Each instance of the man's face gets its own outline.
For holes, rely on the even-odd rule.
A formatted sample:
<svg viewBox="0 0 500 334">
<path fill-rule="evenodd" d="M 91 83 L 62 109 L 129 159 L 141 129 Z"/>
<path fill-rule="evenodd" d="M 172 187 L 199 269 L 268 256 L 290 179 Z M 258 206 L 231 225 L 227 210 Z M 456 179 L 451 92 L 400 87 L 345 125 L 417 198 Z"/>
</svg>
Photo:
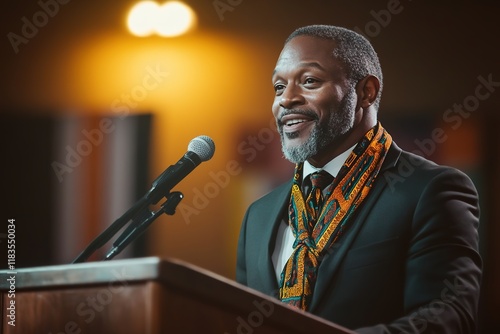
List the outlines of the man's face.
<svg viewBox="0 0 500 334">
<path fill-rule="evenodd" d="M 282 149 L 286 158 L 292 162 L 296 163 L 320 156 L 328 146 L 352 129 L 357 99 L 355 89 L 346 78 L 341 64 L 332 55 L 335 45 L 335 41 L 308 36 L 297 36 L 286 44 L 279 57 L 272 79 L 275 91 L 275 97 L 272 109 L 276 120 L 282 143 Z"/>
</svg>

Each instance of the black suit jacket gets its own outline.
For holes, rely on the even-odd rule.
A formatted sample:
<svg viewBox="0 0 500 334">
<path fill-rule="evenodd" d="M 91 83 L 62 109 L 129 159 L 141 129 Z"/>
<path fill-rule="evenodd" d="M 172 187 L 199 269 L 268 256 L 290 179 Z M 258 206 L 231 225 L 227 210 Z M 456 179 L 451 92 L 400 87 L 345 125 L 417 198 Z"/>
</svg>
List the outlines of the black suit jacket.
<svg viewBox="0 0 500 334">
<path fill-rule="evenodd" d="M 416 155 L 403 151 L 393 143 L 371 191 L 357 211 L 346 232 L 320 264 L 310 312 L 340 325 L 366 333 L 474 333 L 476 329 L 477 308 L 481 275 L 481 259 L 478 253 L 478 229 L 479 213 L 477 192 L 470 179 L 460 171 L 437 165 Z M 237 281 L 271 296 L 277 296 L 279 290 L 271 257 L 274 250 L 277 230 L 288 206 L 292 182 L 290 181 L 256 201 L 248 208 L 241 227 L 237 260 Z"/>
</svg>

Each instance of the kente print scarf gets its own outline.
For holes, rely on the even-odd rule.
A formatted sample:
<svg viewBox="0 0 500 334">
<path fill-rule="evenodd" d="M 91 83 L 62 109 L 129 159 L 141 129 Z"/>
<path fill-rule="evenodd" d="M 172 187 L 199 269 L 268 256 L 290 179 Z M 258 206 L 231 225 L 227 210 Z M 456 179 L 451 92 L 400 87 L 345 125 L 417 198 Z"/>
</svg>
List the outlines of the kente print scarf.
<svg viewBox="0 0 500 334">
<path fill-rule="evenodd" d="M 280 285 L 280 298 L 283 302 L 306 311 L 311 301 L 316 280 L 319 264 L 329 248 L 342 234 L 344 229 L 348 226 L 350 218 L 368 194 L 379 171 L 392 141 L 391 137 L 379 123 L 373 128 L 367 132 L 346 160 L 332 184 L 328 187 L 323 206 L 316 221 L 313 226 L 309 227 L 311 217 L 306 209 L 306 205 L 301 189 L 303 162 L 296 165 L 289 208 L 289 221 L 295 237 L 294 249 L 281 274 Z"/>
</svg>

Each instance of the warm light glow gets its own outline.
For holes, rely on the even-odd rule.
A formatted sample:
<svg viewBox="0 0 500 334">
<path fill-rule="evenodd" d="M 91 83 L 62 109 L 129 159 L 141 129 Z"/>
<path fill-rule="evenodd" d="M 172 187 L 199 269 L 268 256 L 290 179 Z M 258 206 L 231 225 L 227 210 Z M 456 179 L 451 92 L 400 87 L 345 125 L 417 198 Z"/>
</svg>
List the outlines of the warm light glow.
<svg viewBox="0 0 500 334">
<path fill-rule="evenodd" d="M 180 35 L 191 29 L 194 24 L 195 16 L 192 9 L 183 3 L 176 1 L 170 1 L 161 6 L 156 27 L 157 33 L 161 36 L 171 37 Z"/>
<path fill-rule="evenodd" d="M 150 35 L 155 31 L 156 16 L 158 15 L 159 10 L 159 6 L 156 2 L 150 1 L 141 1 L 134 6 L 131 10 L 129 14 L 127 22 L 130 32 L 135 35 L 142 37 Z"/>
<path fill-rule="evenodd" d="M 196 20 L 194 11 L 190 7 L 183 3 L 178 1 L 169 1 L 161 5 L 152 1 L 141 1 L 132 8 L 129 14 L 127 22 L 130 32 L 136 36 L 143 37 L 155 34 L 165 37 L 169 37 L 178 36 L 187 32 L 194 26 Z"/>
</svg>

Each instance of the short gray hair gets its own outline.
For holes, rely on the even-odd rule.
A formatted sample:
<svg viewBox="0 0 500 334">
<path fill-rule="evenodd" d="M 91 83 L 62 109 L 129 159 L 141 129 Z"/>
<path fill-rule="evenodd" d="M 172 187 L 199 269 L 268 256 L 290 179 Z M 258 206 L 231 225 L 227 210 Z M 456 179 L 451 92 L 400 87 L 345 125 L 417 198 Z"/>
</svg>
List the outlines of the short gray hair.
<svg viewBox="0 0 500 334">
<path fill-rule="evenodd" d="M 383 83 L 383 77 L 379 59 L 373 47 L 367 39 L 361 35 L 351 30 L 341 27 L 326 25 L 311 25 L 296 29 L 287 39 L 285 44 L 295 37 L 303 35 L 333 40 L 337 44 L 332 55 L 344 65 L 345 65 L 348 78 L 355 84 L 368 75 L 374 75 L 380 80 L 380 87 L 378 95 L 374 103 L 375 110 L 378 110 L 382 93 Z"/>
</svg>

